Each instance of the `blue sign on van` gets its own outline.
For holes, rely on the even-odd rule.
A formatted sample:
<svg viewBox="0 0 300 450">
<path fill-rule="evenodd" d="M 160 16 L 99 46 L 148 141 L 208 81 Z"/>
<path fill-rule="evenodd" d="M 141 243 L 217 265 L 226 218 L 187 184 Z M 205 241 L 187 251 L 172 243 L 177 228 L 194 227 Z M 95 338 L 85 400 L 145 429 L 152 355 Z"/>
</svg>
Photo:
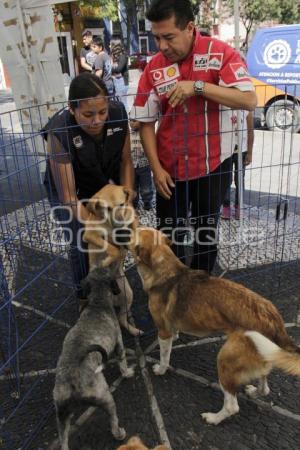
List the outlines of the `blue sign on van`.
<svg viewBox="0 0 300 450">
<path fill-rule="evenodd" d="M 280 26 L 258 30 L 255 35 L 247 54 L 247 62 L 250 75 L 270 85 L 276 85 L 276 87 L 293 96 L 300 96 L 300 24 L 296 25 Z"/>
</svg>

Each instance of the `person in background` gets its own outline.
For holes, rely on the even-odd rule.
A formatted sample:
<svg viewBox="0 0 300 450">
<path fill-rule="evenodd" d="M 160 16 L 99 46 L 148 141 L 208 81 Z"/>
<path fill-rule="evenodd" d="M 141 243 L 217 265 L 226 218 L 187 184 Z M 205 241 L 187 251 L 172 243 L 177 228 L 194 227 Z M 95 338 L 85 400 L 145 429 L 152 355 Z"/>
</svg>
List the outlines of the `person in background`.
<svg viewBox="0 0 300 450">
<path fill-rule="evenodd" d="M 192 263 L 192 269 L 203 269 L 211 273 L 217 256 L 217 226 L 231 168 L 232 140 L 230 133 L 223 133 L 230 123 L 231 109 L 254 110 L 257 102 L 254 88 L 246 67 L 239 54 L 227 44 L 209 36 L 202 36 L 195 28 L 192 4 L 190 0 L 153 0 L 145 16 L 152 24 L 152 31 L 159 51 L 148 63 L 140 78 L 137 95 L 129 117 L 138 119 L 142 123 L 140 132 L 146 155 L 150 163 L 157 191 L 156 205 L 157 211 L 157 221 L 159 228 L 172 238 L 174 252 L 185 262 L 184 240 L 187 233 L 186 221 L 194 225 L 195 234 Z M 156 134 L 155 123 L 159 118 L 159 126 Z"/>
<path fill-rule="evenodd" d="M 118 98 L 124 105 L 128 112 L 127 101 L 128 79 L 128 57 L 126 53 L 123 45 L 119 39 L 112 39 L 110 43 L 110 48 L 112 63 L 112 73 L 115 90 L 115 94 Z"/>
<path fill-rule="evenodd" d="M 114 95 L 115 91 L 112 76 L 112 64 L 111 59 L 104 49 L 104 43 L 100 37 L 97 37 L 92 40 L 91 47 L 92 51 L 96 54 L 96 57 L 93 66 L 93 72 L 97 76 L 104 81 L 109 95 Z"/>
<path fill-rule="evenodd" d="M 244 190 L 245 167 L 252 163 L 252 155 L 254 139 L 254 120 L 252 112 L 244 111 L 240 111 L 238 116 L 237 111 L 233 111 L 232 118 L 232 126 L 234 129 L 234 149 L 232 159 L 232 169 L 235 188 L 234 219 L 240 220 L 240 202 L 238 161 L 239 137 L 240 135 L 240 146 L 242 153 L 243 172 L 242 175 L 242 189 Z M 229 185 L 226 191 L 224 199 L 222 213 L 221 217 L 226 220 L 230 219 L 231 216 L 230 199 L 232 176 L 230 176 Z M 240 125 L 238 125 L 238 117 L 240 117 Z"/>
<path fill-rule="evenodd" d="M 69 106 L 54 115 L 43 129 L 44 137 L 47 142 L 48 159 L 45 180 L 45 185 L 48 193 L 49 201 L 56 219 L 62 224 L 67 240 L 70 245 L 70 259 L 74 281 L 79 299 L 83 297 L 79 282 L 88 274 L 88 262 L 87 253 L 83 251 L 87 246 L 82 241 L 82 236 L 84 229 L 84 221 L 89 217 L 85 204 L 96 192 L 109 183 L 121 184 L 133 190 L 134 176 L 134 171 L 131 158 L 130 142 L 127 113 L 122 103 L 108 100 L 106 86 L 100 78 L 93 74 L 85 72 L 79 75 L 72 80 L 69 91 Z"/>
<path fill-rule="evenodd" d="M 148 160 L 144 152 L 142 142 L 141 143 L 139 128 L 140 130 L 140 123 L 136 120 L 130 120 L 130 132 L 131 154 L 134 168 L 135 172 L 135 190 L 137 195 L 134 201 L 134 207 L 137 207 L 141 198 L 142 200 L 144 209 L 148 210 L 152 209 L 153 205 L 153 198 L 154 192 L 152 179 L 152 175 Z"/>
<path fill-rule="evenodd" d="M 91 44 L 93 40 L 93 36 L 91 32 L 92 31 L 84 31 L 82 35 L 83 47 L 80 51 L 80 64 L 82 71 L 91 72 L 92 72 L 93 68 L 94 61 L 96 56 L 94 52 L 93 52 L 91 48 Z"/>
</svg>

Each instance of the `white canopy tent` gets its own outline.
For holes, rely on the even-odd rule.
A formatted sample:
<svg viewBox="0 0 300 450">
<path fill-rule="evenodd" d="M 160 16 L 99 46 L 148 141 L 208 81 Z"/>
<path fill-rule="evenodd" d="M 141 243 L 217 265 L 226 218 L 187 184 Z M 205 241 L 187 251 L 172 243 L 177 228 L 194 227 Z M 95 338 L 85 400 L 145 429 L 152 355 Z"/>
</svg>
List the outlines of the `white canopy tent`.
<svg viewBox="0 0 300 450">
<path fill-rule="evenodd" d="M 0 57 L 7 69 L 11 84 L 14 100 L 18 113 L 6 114 L 5 118 L 9 118 L 9 131 L 15 133 L 21 133 L 25 138 L 28 150 L 35 160 L 39 169 L 41 180 L 43 180 L 46 162 L 44 143 L 39 132 L 51 116 L 62 107 L 62 103 L 66 100 L 65 96 L 63 76 L 59 56 L 59 51 L 52 10 L 51 6 L 55 0 L 1 0 L 0 5 Z M 73 0 L 57 0 L 56 3 L 65 3 Z M 5 125 L 1 121 L 0 126 Z"/>
<path fill-rule="evenodd" d="M 51 5 L 55 3 L 65 3 L 73 0 L 2 0 L 0 4 L 0 56 L 7 69 L 11 84 L 14 99 L 17 109 L 21 109 L 21 121 L 23 130 L 27 128 L 37 132 L 41 123 L 45 123 L 50 116 L 60 107 L 59 103 L 65 100 L 63 77 L 59 57 L 59 52 Z M 47 105 L 44 107 L 37 109 L 37 105 Z"/>
</svg>

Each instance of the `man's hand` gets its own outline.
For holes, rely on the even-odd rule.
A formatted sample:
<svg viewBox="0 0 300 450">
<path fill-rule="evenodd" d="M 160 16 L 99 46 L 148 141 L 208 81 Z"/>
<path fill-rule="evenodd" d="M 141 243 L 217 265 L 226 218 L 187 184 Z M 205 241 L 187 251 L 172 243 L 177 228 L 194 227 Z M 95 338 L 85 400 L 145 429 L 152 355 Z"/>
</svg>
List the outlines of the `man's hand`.
<svg viewBox="0 0 300 450">
<path fill-rule="evenodd" d="M 182 105 L 186 100 L 188 98 L 194 95 L 195 95 L 194 90 L 194 81 L 180 81 L 168 92 L 167 92 L 166 96 L 169 100 L 169 104 L 174 108 L 179 105 Z"/>
<path fill-rule="evenodd" d="M 175 187 L 175 185 L 169 173 L 162 168 L 159 169 L 154 172 L 153 173 L 154 180 L 156 187 L 157 191 L 161 194 L 160 195 L 166 199 L 170 199 L 172 194 L 170 187 Z"/>
</svg>

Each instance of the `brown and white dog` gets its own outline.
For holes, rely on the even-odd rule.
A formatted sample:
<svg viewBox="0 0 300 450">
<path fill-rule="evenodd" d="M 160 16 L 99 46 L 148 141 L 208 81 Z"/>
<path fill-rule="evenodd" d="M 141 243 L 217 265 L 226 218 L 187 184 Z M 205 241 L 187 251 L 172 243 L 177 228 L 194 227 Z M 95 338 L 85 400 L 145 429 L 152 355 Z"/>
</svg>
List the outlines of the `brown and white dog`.
<svg viewBox="0 0 300 450">
<path fill-rule="evenodd" d="M 149 448 L 144 445 L 140 439 L 141 438 L 135 437 L 131 437 L 127 443 L 128 444 L 121 445 L 121 446 L 116 449 L 118 450 L 150 450 Z M 158 446 L 151 450 L 168 450 L 168 448 L 164 445 L 160 445 Z"/>
<path fill-rule="evenodd" d="M 89 201 L 86 206 L 89 212 L 89 216 L 85 223 L 85 229 L 82 240 L 88 244 L 89 266 L 90 271 L 96 268 L 109 266 L 115 268 L 112 276 L 116 279 L 118 286 L 118 292 L 114 296 L 114 305 L 120 307 L 118 318 L 121 325 L 125 328 L 133 335 L 138 335 L 143 333 L 130 324 L 127 317 L 133 300 L 133 295 L 132 290 L 124 273 L 123 266 L 127 250 L 122 244 L 122 239 L 128 240 L 131 234 L 136 228 L 138 223 L 132 201 L 137 193 L 126 187 L 118 185 L 108 184 L 95 194 Z"/>
<path fill-rule="evenodd" d="M 178 331 L 198 336 L 203 336 L 216 332 L 224 332 L 228 337 L 217 357 L 219 381 L 224 394 L 224 406 L 218 413 L 203 413 L 202 417 L 209 423 L 216 425 L 239 410 L 236 394 L 240 385 L 248 384 L 255 379 L 260 380 L 257 388 L 251 385 L 245 387 L 249 396 L 267 395 L 269 391 L 267 376 L 274 366 L 290 374 L 300 376 L 300 350 L 287 334 L 282 317 L 274 305 L 266 299 L 241 285 L 229 280 L 209 276 L 206 272 L 189 269 L 172 252 L 168 238 L 160 232 L 151 228 L 138 228 L 135 239 L 131 245 L 137 264 L 138 271 L 142 279 L 144 288 L 149 296 L 149 310 L 158 329 L 158 337 L 160 348 L 160 364 L 154 365 L 153 369 L 156 375 L 164 375 L 169 365 L 173 337 Z"/>
</svg>

